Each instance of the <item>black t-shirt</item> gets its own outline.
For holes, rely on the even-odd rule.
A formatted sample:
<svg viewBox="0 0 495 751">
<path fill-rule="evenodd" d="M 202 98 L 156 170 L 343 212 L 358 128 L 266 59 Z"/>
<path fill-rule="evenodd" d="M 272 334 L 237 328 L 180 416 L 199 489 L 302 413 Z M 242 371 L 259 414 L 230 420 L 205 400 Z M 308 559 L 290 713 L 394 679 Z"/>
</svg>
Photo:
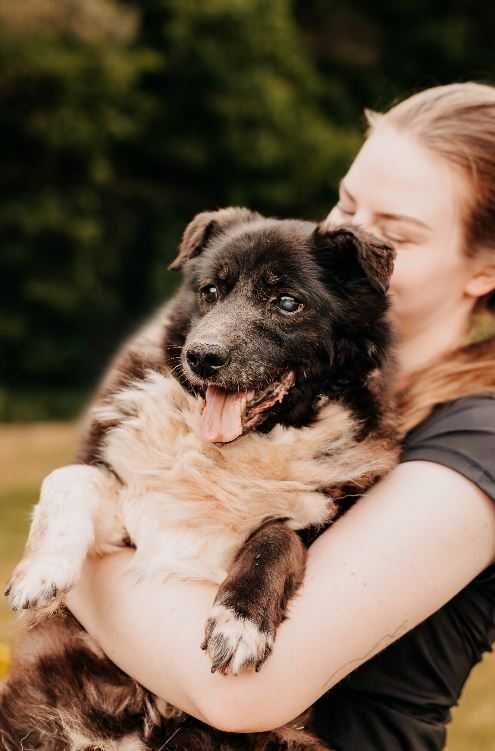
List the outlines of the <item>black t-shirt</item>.
<svg viewBox="0 0 495 751">
<path fill-rule="evenodd" d="M 316 703 L 317 730 L 334 751 L 437 751 L 445 746 L 446 725 L 450 719 L 450 710 L 457 702 L 470 671 L 495 640 L 495 566 L 490 566 L 443 607 L 425 621 L 350 674 Z M 401 461 L 426 460 L 452 468 L 468 478 L 495 500 L 495 396 L 480 395 L 463 398 L 437 407 L 431 416 L 408 434 L 404 442 Z"/>
</svg>

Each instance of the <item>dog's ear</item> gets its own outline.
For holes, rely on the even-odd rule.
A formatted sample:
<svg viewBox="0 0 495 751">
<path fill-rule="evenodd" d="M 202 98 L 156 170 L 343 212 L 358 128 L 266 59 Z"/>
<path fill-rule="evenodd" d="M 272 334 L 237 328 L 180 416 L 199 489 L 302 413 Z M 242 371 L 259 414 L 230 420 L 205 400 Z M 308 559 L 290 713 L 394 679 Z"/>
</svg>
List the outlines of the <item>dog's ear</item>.
<svg viewBox="0 0 495 751">
<path fill-rule="evenodd" d="M 177 256 L 168 268 L 174 270 L 182 268 L 186 261 L 199 255 L 213 237 L 235 225 L 260 219 L 261 215 L 244 208 L 230 207 L 215 211 L 198 213 L 186 227 L 179 248 L 179 252 Z"/>
<path fill-rule="evenodd" d="M 395 251 L 392 247 L 379 239 L 359 228 L 344 226 L 329 230 L 324 224 L 319 224 L 313 232 L 312 240 L 315 256 L 319 264 L 324 270 L 328 280 L 335 288 L 344 291 L 358 283 L 365 281 L 374 289 L 384 294 L 387 292 L 394 265 Z"/>
</svg>

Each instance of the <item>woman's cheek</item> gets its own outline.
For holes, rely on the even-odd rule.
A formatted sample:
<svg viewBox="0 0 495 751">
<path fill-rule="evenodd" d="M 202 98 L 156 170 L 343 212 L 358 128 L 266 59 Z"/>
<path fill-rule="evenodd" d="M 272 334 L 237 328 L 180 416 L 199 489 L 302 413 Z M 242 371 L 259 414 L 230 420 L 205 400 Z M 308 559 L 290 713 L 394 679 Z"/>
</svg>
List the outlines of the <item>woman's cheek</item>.
<svg viewBox="0 0 495 751">
<path fill-rule="evenodd" d="M 409 290 L 414 291 L 419 287 L 428 282 L 430 276 L 429 271 L 429 264 L 422 262 L 422 258 L 420 254 L 414 252 L 414 249 L 408 250 L 402 250 L 398 248 L 394 263 L 394 268 L 390 285 L 391 289 L 397 293 L 406 294 Z"/>
<path fill-rule="evenodd" d="M 394 263 L 394 270 L 390 281 L 391 302 L 393 310 L 400 314 L 407 314 L 421 308 L 425 297 L 427 297 L 430 286 L 431 278 L 429 271 L 428 264 L 422 264 L 413 251 L 409 254 L 399 250 Z"/>
</svg>

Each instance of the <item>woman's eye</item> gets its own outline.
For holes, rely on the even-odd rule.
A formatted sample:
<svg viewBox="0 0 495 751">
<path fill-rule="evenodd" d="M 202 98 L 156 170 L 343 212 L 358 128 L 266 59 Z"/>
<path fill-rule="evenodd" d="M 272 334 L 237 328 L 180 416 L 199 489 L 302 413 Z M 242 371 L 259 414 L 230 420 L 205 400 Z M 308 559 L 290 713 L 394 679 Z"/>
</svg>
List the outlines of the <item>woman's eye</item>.
<svg viewBox="0 0 495 751">
<path fill-rule="evenodd" d="M 294 298 L 288 295 L 283 295 L 278 298 L 275 301 L 276 306 L 284 313 L 293 313 L 298 312 L 303 309 L 303 304 L 298 301 Z"/>
<path fill-rule="evenodd" d="M 212 285 L 207 285 L 200 290 L 201 297 L 205 302 L 209 303 L 213 303 L 217 302 L 219 295 L 218 289 L 216 285 L 210 284 Z"/>
<path fill-rule="evenodd" d="M 406 238 L 393 235 L 385 233 L 383 233 L 383 236 L 385 240 L 393 245 L 398 245 L 405 244 L 409 241 Z"/>
</svg>

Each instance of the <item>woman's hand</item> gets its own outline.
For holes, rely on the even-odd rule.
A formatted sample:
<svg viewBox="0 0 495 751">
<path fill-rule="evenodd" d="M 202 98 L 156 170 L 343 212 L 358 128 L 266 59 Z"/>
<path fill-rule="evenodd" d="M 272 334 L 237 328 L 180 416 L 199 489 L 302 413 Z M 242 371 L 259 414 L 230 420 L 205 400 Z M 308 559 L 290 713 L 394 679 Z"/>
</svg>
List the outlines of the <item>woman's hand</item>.
<svg viewBox="0 0 495 751">
<path fill-rule="evenodd" d="M 290 605 L 289 619 L 280 626 L 272 655 L 259 673 L 236 676 L 211 675 L 209 660 L 200 647 L 205 622 L 217 588 L 211 585 L 191 582 L 146 580 L 136 583 L 126 571 L 133 553 L 127 552 L 87 563 L 81 582 L 68 596 L 68 606 L 115 663 L 154 693 L 213 726 L 230 731 L 246 732 L 273 729 L 296 717 L 347 674 L 438 609 L 495 559 L 495 504 L 475 485 L 453 470 L 432 463 L 412 461 L 399 465 L 331 528 L 324 532 L 310 548 L 304 584 Z"/>
</svg>

